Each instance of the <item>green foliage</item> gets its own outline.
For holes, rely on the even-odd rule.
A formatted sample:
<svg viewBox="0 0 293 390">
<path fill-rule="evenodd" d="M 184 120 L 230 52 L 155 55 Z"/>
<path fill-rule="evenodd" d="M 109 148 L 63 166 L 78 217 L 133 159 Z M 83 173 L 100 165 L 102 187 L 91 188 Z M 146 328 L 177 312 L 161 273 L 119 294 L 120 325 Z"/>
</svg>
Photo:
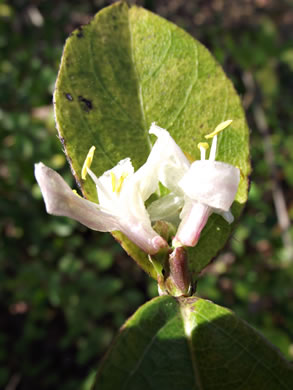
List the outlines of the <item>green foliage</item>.
<svg viewBox="0 0 293 390">
<path fill-rule="evenodd" d="M 293 379 L 293 367 L 258 333 L 247 324 L 235 316 L 232 312 L 209 301 L 194 297 L 177 299 L 170 297 L 159 297 L 142 306 L 126 323 L 103 362 L 98 372 L 94 389 L 109 390 L 114 388 L 134 390 L 138 388 L 144 390 L 151 388 L 165 390 L 192 389 L 196 390 L 207 389 L 219 389 L 232 390 L 236 388 L 255 389 L 265 388 L 269 390 L 290 390 Z"/>
<path fill-rule="evenodd" d="M 233 119 L 233 125 L 221 135 L 217 159 L 238 166 L 241 170 L 242 176 L 233 210 L 234 217 L 238 218 L 247 198 L 248 178 L 250 171 L 250 164 L 248 160 L 248 132 L 243 111 L 238 97 L 232 85 L 206 48 L 179 28 L 163 19 L 141 8 L 135 7 L 128 8 L 127 4 L 118 2 L 114 5 L 104 9 L 86 26 L 75 31 L 66 42 L 55 92 L 55 109 L 60 138 L 64 146 L 77 181 L 82 188 L 86 197 L 93 201 L 97 201 L 95 185 L 91 180 L 81 181 L 81 171 L 84 160 L 90 147 L 96 145 L 97 151 L 91 168 L 98 176 L 115 165 L 123 158 L 130 157 L 136 169 L 144 163 L 150 150 L 151 141 L 147 131 L 154 120 L 159 125 L 167 129 L 185 153 L 193 160 L 200 158 L 197 144 L 221 122 L 228 119 Z M 210 261 L 224 244 L 229 236 L 232 228 L 221 217 L 213 215 L 206 227 L 197 246 L 189 251 L 190 269 L 196 278 L 198 274 Z M 145 254 L 119 234 L 119 240 L 128 252 L 146 272 L 157 277 Z"/>
<path fill-rule="evenodd" d="M 91 232 L 68 219 L 48 216 L 33 176 L 33 163 L 42 161 L 58 171 L 72 185 L 72 179 L 54 127 L 52 108 L 52 95 L 65 39 L 79 25 L 85 23 L 101 8 L 111 1 L 88 1 L 32 2 L 20 0 L 0 1 L 0 108 L 0 319 L 0 388 L 5 389 L 13 383 L 18 383 L 16 389 L 69 390 L 89 390 L 97 364 L 110 340 L 124 320 L 151 296 L 157 295 L 156 283 L 141 272 L 110 237 Z M 230 2 L 171 1 L 139 1 L 139 3 L 181 26 L 210 49 L 233 82 L 244 102 L 251 130 L 251 147 L 253 166 L 250 196 L 246 208 L 229 244 L 213 264 L 207 268 L 197 284 L 198 294 L 219 304 L 232 308 L 239 316 L 255 326 L 291 360 L 293 339 L 292 263 L 285 261 L 285 252 L 272 200 L 270 171 L 264 159 L 262 136 L 257 131 L 251 111 L 260 94 L 270 128 L 280 181 L 285 194 L 289 215 L 293 217 L 292 167 L 293 153 L 292 134 L 293 130 L 292 91 L 292 6 L 287 2 L 249 3 L 239 0 L 230 7 Z M 258 94 L 249 91 L 243 80 L 249 71 L 259 82 Z M 36 6 L 43 19 L 43 24 L 36 26 L 29 15 Z M 100 282 L 107 291 L 101 300 L 97 299 L 96 291 Z M 80 277 L 86 269 L 93 276 Z M 107 252 L 105 264 L 102 250 Z M 260 52 L 263 60 L 257 59 Z M 101 264 L 98 256 L 103 256 Z"/>
</svg>

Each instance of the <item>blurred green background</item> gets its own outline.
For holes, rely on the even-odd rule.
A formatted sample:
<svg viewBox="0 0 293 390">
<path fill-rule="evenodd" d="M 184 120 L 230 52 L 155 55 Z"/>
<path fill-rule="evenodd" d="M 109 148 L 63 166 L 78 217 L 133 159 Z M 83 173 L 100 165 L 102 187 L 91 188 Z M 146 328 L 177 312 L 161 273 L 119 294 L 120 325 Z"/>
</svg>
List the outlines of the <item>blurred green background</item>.
<svg viewBox="0 0 293 390">
<path fill-rule="evenodd" d="M 0 166 L 0 388 L 5 390 L 58 389 L 90 389 L 94 370 L 113 337 L 126 318 L 148 299 L 157 295 L 156 286 L 126 255 L 110 235 L 93 232 L 68 219 L 48 216 L 33 175 L 33 163 L 41 161 L 57 170 L 74 186 L 72 177 L 56 135 L 52 105 L 52 94 L 65 39 L 79 25 L 87 23 L 99 9 L 114 2 L 97 0 L 72 1 L 68 0 L 2 1 L 0 3 L 0 137 L 1 141 Z M 241 220 L 228 245 L 205 271 L 198 283 L 198 294 L 230 308 L 257 328 L 289 358 L 293 360 L 293 276 L 292 231 L 290 224 L 293 214 L 293 8 L 292 1 L 256 0 L 147 0 L 133 2 L 153 11 L 181 26 L 208 47 L 222 65 L 241 96 L 251 130 L 251 149 L 253 169 L 249 201 Z"/>
</svg>

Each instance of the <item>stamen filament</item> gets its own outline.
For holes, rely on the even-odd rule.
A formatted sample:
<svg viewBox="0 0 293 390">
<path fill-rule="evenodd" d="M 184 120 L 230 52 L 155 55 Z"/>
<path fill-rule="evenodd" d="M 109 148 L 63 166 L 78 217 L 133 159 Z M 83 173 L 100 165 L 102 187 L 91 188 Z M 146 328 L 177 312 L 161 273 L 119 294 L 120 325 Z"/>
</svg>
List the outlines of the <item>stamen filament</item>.
<svg viewBox="0 0 293 390">
<path fill-rule="evenodd" d="M 87 171 L 89 175 L 94 182 L 97 188 L 98 189 L 109 199 L 111 199 L 111 195 L 110 195 L 105 187 L 92 171 L 88 168 Z"/>
<path fill-rule="evenodd" d="M 200 150 L 201 156 L 201 160 L 205 160 L 206 152 L 206 151 L 209 147 L 208 143 L 204 142 L 202 142 L 197 145 Z"/>
<path fill-rule="evenodd" d="M 212 133 L 205 135 L 205 138 L 208 139 L 213 138 L 212 144 L 209 157 L 209 161 L 215 161 L 216 156 L 217 140 L 217 134 L 218 134 L 230 125 L 233 121 L 234 120 L 227 120 L 225 121 L 220 123 L 215 129 Z"/>
<path fill-rule="evenodd" d="M 213 138 L 211 148 L 209 157 L 209 161 L 215 161 L 216 156 L 217 142 L 217 136 L 216 134 Z"/>
</svg>

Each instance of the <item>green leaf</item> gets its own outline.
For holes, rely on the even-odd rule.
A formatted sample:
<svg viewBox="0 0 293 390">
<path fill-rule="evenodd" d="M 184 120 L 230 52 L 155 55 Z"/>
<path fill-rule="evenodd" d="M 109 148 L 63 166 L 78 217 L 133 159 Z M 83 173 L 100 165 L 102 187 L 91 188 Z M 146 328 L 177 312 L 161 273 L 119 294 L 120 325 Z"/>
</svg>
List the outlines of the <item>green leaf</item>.
<svg viewBox="0 0 293 390">
<path fill-rule="evenodd" d="M 122 390 L 147 390 L 151 389 L 170 390 L 262 390 L 292 390 L 293 376 L 293 368 L 268 341 L 260 334 L 246 323 L 238 318 L 229 310 L 208 301 L 194 297 L 176 299 L 172 297 L 165 296 L 156 298 L 142 306 L 126 323 L 102 363 L 97 374 L 94 390 L 108 390 L 118 388 Z"/>
<path fill-rule="evenodd" d="M 60 138 L 76 179 L 88 200 L 97 201 L 95 186 L 90 180 L 81 181 L 81 169 L 88 150 L 93 144 L 97 148 L 91 169 L 98 175 L 111 168 L 123 158 L 130 157 L 136 169 L 145 162 L 155 138 L 149 138 L 148 129 L 153 121 L 167 129 L 186 154 L 193 160 L 199 158 L 197 143 L 204 140 L 204 135 L 210 132 L 223 120 L 233 119 L 233 124 L 220 135 L 217 159 L 240 167 L 242 174 L 241 182 L 232 210 L 237 220 L 247 199 L 248 177 L 250 171 L 248 141 L 248 131 L 240 101 L 232 85 L 219 65 L 204 46 L 175 25 L 139 7 L 129 7 L 123 2 L 118 2 L 98 13 L 89 24 L 73 32 L 66 42 L 54 95 L 56 120 Z M 204 230 L 198 245 L 190 250 L 191 270 L 195 277 L 225 243 L 231 232 L 231 227 L 221 217 L 213 215 Z M 148 273 L 155 277 L 155 273 L 145 254 L 121 234 L 117 233 L 123 247 Z"/>
</svg>

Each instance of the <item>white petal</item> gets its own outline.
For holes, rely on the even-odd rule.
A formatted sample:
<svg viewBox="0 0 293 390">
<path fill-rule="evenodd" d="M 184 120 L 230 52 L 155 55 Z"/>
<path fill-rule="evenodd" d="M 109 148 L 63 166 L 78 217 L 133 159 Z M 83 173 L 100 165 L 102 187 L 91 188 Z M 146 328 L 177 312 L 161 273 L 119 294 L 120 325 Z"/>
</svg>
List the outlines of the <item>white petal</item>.
<svg viewBox="0 0 293 390">
<path fill-rule="evenodd" d="M 240 178 L 240 174 L 239 169 L 231 165 L 221 162 L 214 161 L 214 162 L 206 160 L 207 161 L 195 161 L 191 166 L 188 172 L 184 176 L 179 185 L 186 195 L 191 199 L 207 205 L 213 208 L 219 209 L 223 211 L 228 211 L 235 198 Z"/>
<path fill-rule="evenodd" d="M 202 230 L 205 226 L 209 217 L 212 212 L 211 208 L 201 203 L 186 200 L 180 216 L 182 220 L 179 226 L 178 230 L 176 234 L 175 241 L 179 241 L 182 245 L 191 246 L 195 246 L 199 239 Z"/>
<path fill-rule="evenodd" d="M 139 168 L 132 176 L 126 179 L 121 191 L 121 197 L 128 196 L 129 191 L 133 192 L 135 197 L 141 198 L 144 202 L 157 190 L 158 186 L 158 181 L 157 168 L 147 162 Z"/>
<path fill-rule="evenodd" d="M 154 254 L 158 252 L 162 248 L 168 246 L 167 242 L 152 229 L 150 223 L 145 223 L 145 221 L 140 221 L 135 217 L 130 216 L 125 220 L 120 220 L 121 225 L 119 230 L 124 233 L 127 237 L 144 251 L 149 254 Z"/>
<path fill-rule="evenodd" d="M 145 207 L 144 200 L 142 194 L 140 177 L 135 174 L 124 184 L 119 198 L 120 230 L 137 245 L 146 252 L 150 254 L 155 254 L 161 248 L 167 246 L 167 242 L 163 239 L 152 229 L 151 224 L 150 217 Z M 145 191 L 144 196 L 147 195 Z"/>
<path fill-rule="evenodd" d="M 155 134 L 158 138 L 153 147 L 148 160 L 159 167 L 158 174 L 158 178 L 165 187 L 176 193 L 181 194 L 181 190 L 178 186 L 179 181 L 189 169 L 190 163 L 180 148 L 169 134 L 169 132 L 153 123 L 149 131 L 150 134 Z"/>
<path fill-rule="evenodd" d="M 115 179 L 117 183 L 122 175 L 128 176 L 124 180 L 123 187 L 127 181 L 133 175 L 134 169 L 131 162 L 130 158 L 126 158 L 120 161 L 115 167 L 103 173 L 103 175 L 98 178 L 98 184 L 95 179 L 97 187 L 99 202 L 101 206 L 111 209 L 115 208 L 115 200 L 118 194 L 113 191 L 112 184 L 112 174 L 114 174 Z"/>
<path fill-rule="evenodd" d="M 171 193 L 151 203 L 147 210 L 149 214 L 152 221 L 164 220 L 169 222 L 173 222 L 178 220 L 179 215 L 179 211 L 183 206 L 184 201 L 182 197 L 177 196 L 173 193 Z"/>
<path fill-rule="evenodd" d="M 45 203 L 47 212 L 50 214 L 69 217 L 78 221 L 84 225 L 94 230 L 101 231 L 110 231 L 117 230 L 117 225 L 116 218 L 109 214 L 100 211 L 96 204 L 80 197 L 76 195 L 58 173 L 41 163 L 35 164 L 35 176 L 40 187 Z"/>
<path fill-rule="evenodd" d="M 122 160 L 116 165 L 116 166 L 109 170 L 105 172 L 104 173 L 103 175 L 99 177 L 99 179 L 106 188 L 112 189 L 112 180 L 111 173 L 113 173 L 118 180 L 122 175 L 126 173 L 129 177 L 130 176 L 134 173 L 134 169 L 131 162 L 130 158 L 126 158 Z"/>
<path fill-rule="evenodd" d="M 100 205 L 101 206 L 105 208 L 106 205 L 106 209 L 109 204 L 110 204 L 113 197 L 113 192 L 106 188 L 102 183 L 91 170 L 90 168 L 87 168 L 87 172 L 96 185 L 97 193 Z"/>
</svg>

